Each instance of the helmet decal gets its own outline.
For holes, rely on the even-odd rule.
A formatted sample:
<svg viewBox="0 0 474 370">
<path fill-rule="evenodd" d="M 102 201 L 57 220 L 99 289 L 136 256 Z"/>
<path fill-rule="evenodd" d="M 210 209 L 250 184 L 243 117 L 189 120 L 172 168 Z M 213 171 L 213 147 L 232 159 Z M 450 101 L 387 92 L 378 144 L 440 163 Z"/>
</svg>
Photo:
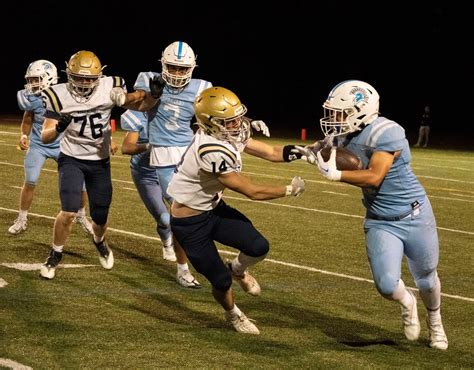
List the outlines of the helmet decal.
<svg viewBox="0 0 474 370">
<path fill-rule="evenodd" d="M 365 125 L 369 124 L 377 118 L 379 114 L 379 96 L 376 90 L 372 86 L 365 82 L 356 80 L 347 80 L 338 84 L 332 89 L 323 105 L 324 111 L 324 115 L 320 120 L 320 125 L 325 136 L 337 136 L 346 135 L 361 130 Z"/>
</svg>

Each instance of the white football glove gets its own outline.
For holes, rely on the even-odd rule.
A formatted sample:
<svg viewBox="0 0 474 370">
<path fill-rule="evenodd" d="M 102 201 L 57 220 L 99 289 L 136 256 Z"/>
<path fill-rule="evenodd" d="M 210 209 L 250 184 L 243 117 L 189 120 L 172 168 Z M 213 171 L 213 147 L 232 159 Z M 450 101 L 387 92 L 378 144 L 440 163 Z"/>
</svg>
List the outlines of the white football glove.
<svg viewBox="0 0 474 370">
<path fill-rule="evenodd" d="M 262 121 L 260 120 L 255 120 L 250 122 L 253 129 L 259 132 L 261 131 L 262 134 L 267 137 L 270 137 L 270 134 L 268 126 Z"/>
<path fill-rule="evenodd" d="M 332 181 L 340 181 L 342 173 L 341 171 L 337 169 L 336 162 L 336 147 L 332 147 L 330 156 L 329 161 L 325 162 L 319 150 L 317 153 L 317 165 L 319 170 L 323 175 L 323 176 Z"/>
<path fill-rule="evenodd" d="M 291 150 L 293 153 L 297 153 L 301 154 L 301 159 L 306 161 L 311 164 L 316 165 L 317 165 L 317 159 L 311 147 L 312 146 L 304 146 L 306 147 L 299 146 L 295 146 L 295 148 Z"/>
<path fill-rule="evenodd" d="M 110 94 L 110 98 L 115 105 L 119 107 L 123 106 L 125 103 L 126 97 L 126 93 L 124 89 L 120 87 L 115 87 L 111 90 Z"/>
<path fill-rule="evenodd" d="M 286 187 L 286 195 L 298 196 L 302 194 L 304 192 L 305 188 L 305 181 L 298 176 L 295 176 L 292 180 L 291 184 Z"/>
</svg>

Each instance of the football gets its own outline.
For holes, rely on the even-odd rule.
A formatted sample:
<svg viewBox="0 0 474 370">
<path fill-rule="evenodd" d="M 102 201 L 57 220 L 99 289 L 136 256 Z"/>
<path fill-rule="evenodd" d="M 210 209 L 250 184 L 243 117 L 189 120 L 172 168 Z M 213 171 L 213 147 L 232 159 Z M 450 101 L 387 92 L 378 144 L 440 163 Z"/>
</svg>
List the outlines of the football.
<svg viewBox="0 0 474 370">
<path fill-rule="evenodd" d="M 341 147 L 337 147 L 336 152 L 336 165 L 337 169 L 342 171 L 358 170 L 362 169 L 362 162 L 358 156 L 351 151 L 345 148 Z M 331 147 L 324 147 L 320 152 L 322 157 L 324 161 L 328 161 L 330 157 L 331 151 Z"/>
</svg>

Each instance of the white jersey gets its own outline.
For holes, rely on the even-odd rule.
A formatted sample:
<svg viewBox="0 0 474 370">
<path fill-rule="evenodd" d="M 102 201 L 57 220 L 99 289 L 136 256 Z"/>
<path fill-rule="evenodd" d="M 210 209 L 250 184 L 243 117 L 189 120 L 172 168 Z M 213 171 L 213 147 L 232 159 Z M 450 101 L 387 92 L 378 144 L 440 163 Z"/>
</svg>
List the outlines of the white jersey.
<svg viewBox="0 0 474 370">
<path fill-rule="evenodd" d="M 85 103 L 80 103 L 76 102 L 67 89 L 67 83 L 57 84 L 47 89 L 43 90 L 42 94 L 46 105 L 47 117 L 49 112 L 53 112 L 57 114 L 70 114 L 73 118 L 71 122 L 65 131 L 63 137 L 60 142 L 60 151 L 69 156 L 85 160 L 100 160 L 109 157 L 110 153 L 111 133 L 111 127 L 109 123 L 112 109 L 115 105 L 110 98 L 110 92 L 112 88 L 121 86 L 125 88 L 123 79 L 119 77 L 102 77 L 90 100 Z"/>
<path fill-rule="evenodd" d="M 195 135 L 190 145 L 186 151 L 173 176 L 167 190 L 168 194 L 178 202 L 196 210 L 207 211 L 214 209 L 217 205 L 222 197 L 225 186 L 218 181 L 218 176 L 222 174 L 233 172 L 241 172 L 242 164 L 241 156 L 238 148 L 230 143 L 219 140 L 211 136 L 206 134 L 200 129 Z"/>
</svg>

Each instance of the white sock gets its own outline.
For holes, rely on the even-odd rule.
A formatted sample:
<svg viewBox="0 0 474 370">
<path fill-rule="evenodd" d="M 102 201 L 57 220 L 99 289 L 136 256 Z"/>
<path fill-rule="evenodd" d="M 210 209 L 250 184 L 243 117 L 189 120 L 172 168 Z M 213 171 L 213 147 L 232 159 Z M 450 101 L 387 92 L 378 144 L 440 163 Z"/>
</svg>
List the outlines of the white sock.
<svg viewBox="0 0 474 370">
<path fill-rule="evenodd" d="M 428 320 L 432 323 L 441 321 L 441 317 L 440 308 L 437 308 L 439 309 L 433 311 L 429 310 L 427 310 L 427 314 Z"/>
<path fill-rule="evenodd" d="M 29 210 L 19 210 L 19 218 L 23 219 L 27 219 L 28 211 Z"/>
<path fill-rule="evenodd" d="M 94 242 L 98 244 L 99 243 L 103 241 L 105 237 L 105 235 L 104 235 L 101 237 L 100 238 L 94 234 L 93 236 Z"/>
<path fill-rule="evenodd" d="M 169 247 L 173 246 L 173 238 L 171 234 L 166 240 L 162 241 L 164 247 Z"/>
<path fill-rule="evenodd" d="M 234 304 L 234 307 L 230 310 L 226 312 L 228 312 L 233 316 L 240 316 L 241 314 L 241 310 L 237 307 L 238 306 Z"/>
<path fill-rule="evenodd" d="M 178 273 L 183 273 L 189 270 L 189 268 L 187 263 L 181 264 L 177 263 L 177 269 Z"/>
<path fill-rule="evenodd" d="M 400 279 L 399 282 L 398 286 L 395 290 L 393 294 L 387 298 L 391 299 L 397 302 L 401 305 L 406 308 L 412 305 L 413 303 L 413 299 L 412 297 L 406 288 L 404 283 L 402 279 Z"/>
<path fill-rule="evenodd" d="M 77 211 L 76 215 L 77 217 L 81 217 L 85 216 L 85 207 L 82 208 L 81 208 Z"/>
<path fill-rule="evenodd" d="M 60 253 L 64 252 L 63 251 L 63 249 L 64 245 L 58 246 L 56 246 L 53 242 L 52 247 L 52 249 L 57 252 Z"/>
<path fill-rule="evenodd" d="M 254 257 L 243 254 L 245 253 L 240 252 L 238 256 L 232 260 L 232 272 L 236 275 L 243 275 L 246 269 L 251 266 L 262 260 L 267 256 L 265 255 L 258 257 Z"/>
</svg>

